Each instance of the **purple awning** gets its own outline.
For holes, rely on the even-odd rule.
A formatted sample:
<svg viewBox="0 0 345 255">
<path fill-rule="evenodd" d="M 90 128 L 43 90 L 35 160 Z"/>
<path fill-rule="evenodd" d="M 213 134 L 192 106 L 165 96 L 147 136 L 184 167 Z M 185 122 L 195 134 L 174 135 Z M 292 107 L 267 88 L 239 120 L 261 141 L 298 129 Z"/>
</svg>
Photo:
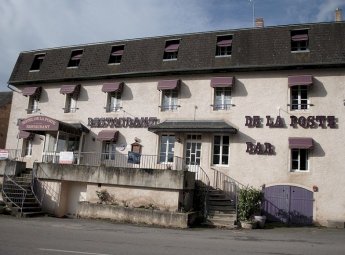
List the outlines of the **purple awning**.
<svg viewBox="0 0 345 255">
<path fill-rule="evenodd" d="M 80 87 L 80 85 L 62 85 L 60 89 L 60 94 L 73 94 L 75 96 L 79 95 Z"/>
<path fill-rule="evenodd" d="M 118 134 L 119 132 L 115 130 L 103 130 L 99 132 L 97 136 L 97 140 L 102 141 L 111 141 L 116 142 L 118 138 Z"/>
<path fill-rule="evenodd" d="M 220 40 L 217 42 L 217 46 L 220 47 L 228 47 L 232 45 L 232 39 L 222 39 L 224 40 Z"/>
<path fill-rule="evenodd" d="M 291 40 L 294 41 L 307 41 L 308 39 L 308 34 L 297 34 L 299 35 L 295 35 L 291 36 Z"/>
<path fill-rule="evenodd" d="M 111 53 L 112 56 L 122 56 L 124 52 L 124 50 L 122 49 L 118 49 L 120 50 L 115 50 L 112 52 Z"/>
<path fill-rule="evenodd" d="M 122 82 L 117 82 L 113 83 L 107 83 L 103 84 L 102 91 L 102 92 L 113 93 L 111 92 L 116 92 L 120 93 L 122 92 L 124 83 Z"/>
<path fill-rule="evenodd" d="M 82 54 L 78 54 L 76 55 L 71 57 L 71 60 L 80 60 L 83 54 L 81 53 Z"/>
<path fill-rule="evenodd" d="M 309 86 L 313 84 L 313 76 L 311 75 L 301 75 L 299 76 L 288 76 L 288 85 L 289 87 L 301 85 Z"/>
<path fill-rule="evenodd" d="M 157 89 L 160 90 L 169 90 L 178 89 L 178 88 L 180 84 L 180 80 L 161 80 L 163 81 L 159 81 L 158 84 Z"/>
<path fill-rule="evenodd" d="M 234 77 L 215 77 L 211 79 L 211 87 L 215 88 L 218 87 L 232 87 L 234 82 Z"/>
<path fill-rule="evenodd" d="M 292 149 L 312 149 L 313 147 L 313 140 L 312 138 L 300 137 L 290 137 L 289 140 L 289 148 Z"/>
<path fill-rule="evenodd" d="M 27 132 L 22 130 L 21 129 L 18 135 L 19 140 L 20 139 L 24 139 L 31 140 L 34 138 L 34 133 Z"/>
<path fill-rule="evenodd" d="M 165 49 L 165 52 L 177 52 L 179 47 L 179 43 L 176 43 L 168 45 Z"/>
<path fill-rule="evenodd" d="M 23 96 L 34 96 L 39 97 L 41 93 L 42 87 L 28 87 L 24 88 L 22 92 Z"/>
</svg>

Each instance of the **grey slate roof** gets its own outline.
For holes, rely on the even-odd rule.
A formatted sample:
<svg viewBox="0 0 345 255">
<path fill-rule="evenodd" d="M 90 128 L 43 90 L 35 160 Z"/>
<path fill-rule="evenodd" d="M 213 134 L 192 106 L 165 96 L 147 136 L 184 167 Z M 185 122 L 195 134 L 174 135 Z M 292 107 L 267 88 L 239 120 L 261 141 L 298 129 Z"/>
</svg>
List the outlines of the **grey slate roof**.
<svg viewBox="0 0 345 255">
<path fill-rule="evenodd" d="M 190 132 L 201 132 L 224 133 L 230 133 L 234 134 L 237 133 L 237 129 L 228 124 L 224 121 L 214 120 L 202 120 L 204 121 L 196 120 L 198 121 L 192 120 L 167 120 L 154 126 L 149 127 L 148 130 L 155 133 L 164 132 L 183 132 L 181 133 Z"/>
<path fill-rule="evenodd" d="M 340 66 L 345 64 L 345 22 L 333 22 L 331 23 L 321 23 L 234 30 L 208 32 L 118 41 L 41 50 L 22 52 L 19 56 L 8 83 L 15 85 L 30 83 L 106 78 L 123 78 L 123 77 L 204 72 L 255 70 L 301 68 L 324 66 Z M 310 51 L 303 53 L 291 53 L 290 40 L 290 31 L 297 29 L 308 29 Z M 233 34 L 232 57 L 215 57 L 217 35 Z M 181 39 L 177 61 L 162 61 L 166 40 Z M 108 65 L 112 45 L 124 44 L 124 53 L 120 65 Z M 66 68 L 72 51 L 76 49 L 83 49 L 84 51 L 79 68 Z M 36 53 L 47 53 L 39 72 L 28 72 Z"/>
<path fill-rule="evenodd" d="M 0 107 L 1 107 L 8 104 L 12 102 L 12 100 L 13 92 L 0 92 Z"/>
</svg>

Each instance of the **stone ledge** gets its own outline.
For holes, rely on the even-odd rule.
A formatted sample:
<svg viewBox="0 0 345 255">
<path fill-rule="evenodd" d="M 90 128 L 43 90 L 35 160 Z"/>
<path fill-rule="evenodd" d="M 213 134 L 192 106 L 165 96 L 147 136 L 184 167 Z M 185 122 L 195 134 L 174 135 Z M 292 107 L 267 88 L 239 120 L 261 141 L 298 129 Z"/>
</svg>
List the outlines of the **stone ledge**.
<svg viewBox="0 0 345 255">
<path fill-rule="evenodd" d="M 158 226 L 174 228 L 187 228 L 193 224 L 198 216 L 197 212 L 184 213 L 172 212 L 168 212 L 148 209 L 136 208 L 131 208 L 113 205 L 96 204 L 85 202 L 79 202 L 77 210 L 77 217 L 83 218 L 104 219 L 115 220 L 115 221 L 131 223 L 140 224 L 154 225 Z"/>
</svg>

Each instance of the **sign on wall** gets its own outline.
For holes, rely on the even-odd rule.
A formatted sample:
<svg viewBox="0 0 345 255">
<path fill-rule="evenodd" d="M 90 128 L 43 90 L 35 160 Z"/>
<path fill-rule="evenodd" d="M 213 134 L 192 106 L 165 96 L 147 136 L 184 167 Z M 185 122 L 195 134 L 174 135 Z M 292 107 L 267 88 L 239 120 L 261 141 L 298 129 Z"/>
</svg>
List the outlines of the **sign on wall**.
<svg viewBox="0 0 345 255">
<path fill-rule="evenodd" d="M 88 126 L 92 127 L 93 128 L 108 128 L 106 127 L 115 128 L 146 128 L 155 125 L 159 123 L 159 120 L 155 117 L 127 117 L 125 118 L 88 118 Z"/>
<path fill-rule="evenodd" d="M 73 152 L 65 151 L 63 151 L 59 153 L 59 164 L 73 164 L 74 158 Z"/>
<path fill-rule="evenodd" d="M 0 160 L 5 160 L 9 158 L 9 154 L 8 150 L 0 149 Z"/>
</svg>

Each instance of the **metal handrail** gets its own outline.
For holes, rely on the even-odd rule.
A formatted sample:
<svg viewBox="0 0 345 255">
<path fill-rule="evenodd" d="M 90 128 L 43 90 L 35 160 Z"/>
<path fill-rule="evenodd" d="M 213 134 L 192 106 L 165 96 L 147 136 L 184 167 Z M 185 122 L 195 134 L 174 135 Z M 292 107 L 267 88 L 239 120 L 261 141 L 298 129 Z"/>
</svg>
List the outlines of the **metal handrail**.
<svg viewBox="0 0 345 255">
<path fill-rule="evenodd" d="M 245 186 L 229 176 L 213 168 L 210 169 L 213 170 L 214 177 L 213 180 L 213 184 L 212 184 L 215 189 L 221 190 L 225 193 L 226 197 L 230 199 L 232 205 L 235 205 L 236 213 L 238 210 L 238 197 L 239 191 L 240 189 L 245 187 Z"/>
<path fill-rule="evenodd" d="M 33 169 L 32 172 L 31 189 L 32 192 L 37 202 L 42 206 L 42 203 L 44 198 L 45 192 L 39 192 L 39 188 L 42 188 L 43 186 L 43 182 L 40 181 L 36 174 L 35 169 Z M 41 168 L 40 165 L 39 167 Z"/>
<path fill-rule="evenodd" d="M 24 203 L 25 200 L 27 195 L 27 191 L 13 180 L 13 179 L 6 174 L 4 174 L 4 179 L 3 183 L 2 194 L 7 198 L 3 200 L 5 201 L 9 201 L 18 208 L 20 209 L 20 211 L 21 215 L 22 215 Z M 8 184 L 8 182 L 13 183 L 11 184 L 15 186 L 16 190 L 21 190 L 22 194 L 23 194 L 21 198 L 18 202 L 11 199 L 6 193 L 5 188 Z M 10 187 L 8 188 L 12 188 L 14 187 Z"/>
</svg>

